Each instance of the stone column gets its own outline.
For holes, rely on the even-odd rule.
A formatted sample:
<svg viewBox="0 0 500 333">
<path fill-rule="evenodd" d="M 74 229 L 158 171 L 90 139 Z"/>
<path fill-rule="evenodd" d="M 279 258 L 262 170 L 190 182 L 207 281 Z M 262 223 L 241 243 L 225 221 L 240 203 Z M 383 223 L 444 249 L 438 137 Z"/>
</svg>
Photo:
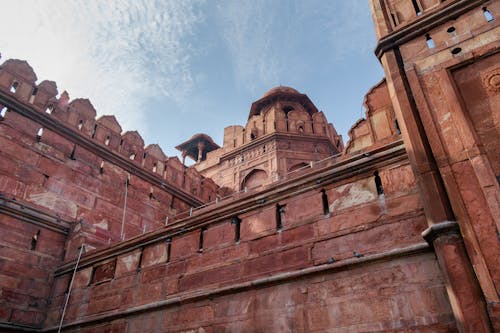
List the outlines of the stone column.
<svg viewBox="0 0 500 333">
<path fill-rule="evenodd" d="M 457 324 L 458 329 L 462 332 L 492 332 L 483 297 L 476 277 L 464 246 L 463 241 L 456 222 L 449 222 L 456 220 L 438 168 L 423 124 L 413 97 L 410 85 L 406 76 L 403 60 L 397 48 L 384 52 L 381 61 L 385 71 L 389 92 L 401 130 L 410 162 L 421 193 L 425 213 L 429 227 L 424 233 L 424 237 L 434 249 L 446 283 L 448 295 Z"/>
<path fill-rule="evenodd" d="M 203 159 L 203 152 L 205 147 L 205 143 L 203 141 L 199 141 L 197 146 L 198 150 L 198 158 L 197 162 L 201 162 Z"/>
</svg>

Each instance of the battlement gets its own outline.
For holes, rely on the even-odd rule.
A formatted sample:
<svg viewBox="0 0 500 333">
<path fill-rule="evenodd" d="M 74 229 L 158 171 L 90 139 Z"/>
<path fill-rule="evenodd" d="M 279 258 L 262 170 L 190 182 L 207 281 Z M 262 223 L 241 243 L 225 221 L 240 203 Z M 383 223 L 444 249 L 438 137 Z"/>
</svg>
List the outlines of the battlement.
<svg viewBox="0 0 500 333">
<path fill-rule="evenodd" d="M 192 204 L 206 202 L 215 197 L 217 186 L 210 179 L 206 179 L 196 172 L 187 171 L 186 167 L 181 164 L 177 157 L 167 157 L 157 144 L 144 146 L 144 141 L 139 133 L 135 131 L 122 133 L 122 128 L 114 116 L 102 116 L 96 119 L 96 111 L 88 99 L 77 99 L 70 101 L 68 93 L 64 91 L 58 99 L 56 83 L 49 81 L 44 81 L 36 85 L 37 76 L 27 62 L 18 60 L 8 60 L 0 66 L 0 90 L 4 93 L 6 98 L 11 97 L 36 111 L 40 112 L 72 130 L 74 134 L 90 138 L 93 143 L 97 144 L 100 150 L 104 148 L 129 160 L 136 166 L 140 167 L 167 182 L 185 191 L 187 195 L 192 197 Z M 41 130 L 38 141 L 50 144 L 46 139 L 48 135 L 44 133 L 45 129 L 38 124 L 32 123 L 30 127 L 33 131 L 33 137 L 37 137 L 37 133 Z M 107 168 L 107 161 L 103 159 L 96 163 L 102 174 Z M 8 122 L 10 116 L 3 114 L 2 119 Z M 68 154 L 75 158 L 76 150 Z M 13 109 L 8 111 L 17 111 Z"/>
</svg>

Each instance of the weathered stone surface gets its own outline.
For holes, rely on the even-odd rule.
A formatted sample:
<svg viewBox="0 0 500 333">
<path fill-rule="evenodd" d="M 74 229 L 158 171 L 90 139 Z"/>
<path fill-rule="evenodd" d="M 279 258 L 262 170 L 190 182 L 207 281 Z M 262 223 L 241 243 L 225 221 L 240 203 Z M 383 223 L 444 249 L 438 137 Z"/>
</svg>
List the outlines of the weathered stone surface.
<svg viewBox="0 0 500 333">
<path fill-rule="evenodd" d="M 123 132 L 113 115 L 94 119 L 97 113 L 89 100 L 71 100 L 66 92 L 57 98 L 57 86 L 48 80 L 36 85 L 36 75 L 26 62 L 10 59 L 0 66 L 0 97 L 5 103 L 18 102 L 19 108 L 10 109 L 0 121 L 0 325 L 24 325 L 38 329 L 53 329 L 59 322 L 81 244 L 86 250 L 76 270 L 64 322 L 68 332 L 182 332 L 186 333 L 243 332 L 487 332 L 499 329 L 500 250 L 497 236 L 499 227 L 499 154 L 498 20 L 486 21 L 484 12 L 499 17 L 500 1 L 483 2 L 475 8 L 472 1 L 389 0 L 371 2 L 379 44 L 376 51 L 388 76 L 369 91 L 364 100 L 367 116 L 354 124 L 344 150 L 342 138 L 306 95 L 288 87 L 275 87 L 252 105 L 246 126 L 227 126 L 222 148 L 200 133 L 178 147 L 199 161 L 187 169 L 177 157 L 166 157 L 159 145 L 145 145 L 139 132 Z M 456 220 L 461 233 L 439 233 L 441 222 Z M 430 224 L 432 233 L 431 247 L 424 246 L 421 234 Z M 9 91 L 14 81 L 19 83 L 15 92 Z M 203 202 L 208 206 L 190 210 Z"/>
</svg>

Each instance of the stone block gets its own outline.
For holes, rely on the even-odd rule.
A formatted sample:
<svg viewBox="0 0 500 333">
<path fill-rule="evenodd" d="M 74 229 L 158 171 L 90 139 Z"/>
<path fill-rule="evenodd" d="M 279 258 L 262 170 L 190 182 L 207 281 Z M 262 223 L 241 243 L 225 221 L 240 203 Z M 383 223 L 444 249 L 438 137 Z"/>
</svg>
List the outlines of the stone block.
<svg viewBox="0 0 500 333">
<path fill-rule="evenodd" d="M 120 277 L 129 273 L 136 273 L 138 268 L 139 260 L 141 254 L 141 250 L 136 250 L 134 251 L 117 257 L 115 276 L 116 278 Z"/>
<path fill-rule="evenodd" d="M 199 245 L 199 230 L 195 230 L 181 236 L 175 237 L 172 239 L 171 248 L 171 261 L 180 260 L 178 259 L 190 256 L 198 253 Z"/>
<path fill-rule="evenodd" d="M 209 227 L 205 233 L 204 238 L 204 251 L 212 248 L 213 247 L 219 247 L 233 243 L 234 243 L 235 239 L 235 226 L 228 221 L 215 225 Z"/>
<path fill-rule="evenodd" d="M 249 214 L 241 216 L 242 221 L 240 225 L 241 230 L 240 232 L 241 240 L 244 241 L 252 240 L 274 232 L 276 232 L 276 216 L 275 207 L 271 206 L 258 211 L 255 211 Z"/>
<path fill-rule="evenodd" d="M 167 243 L 164 241 L 158 243 L 147 246 L 143 249 L 142 260 L 142 268 L 162 263 L 166 263 L 167 259 Z"/>
</svg>

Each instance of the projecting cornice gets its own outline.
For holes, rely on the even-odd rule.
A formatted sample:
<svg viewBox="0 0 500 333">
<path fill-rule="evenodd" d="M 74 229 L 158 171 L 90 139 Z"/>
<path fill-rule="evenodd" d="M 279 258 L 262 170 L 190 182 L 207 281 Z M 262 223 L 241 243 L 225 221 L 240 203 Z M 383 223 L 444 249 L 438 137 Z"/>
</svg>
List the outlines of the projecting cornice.
<svg viewBox="0 0 500 333">
<path fill-rule="evenodd" d="M 71 221 L 62 220 L 59 216 L 48 214 L 38 209 L 16 201 L 15 199 L 8 198 L 0 194 L 0 214 L 8 215 L 16 219 L 43 227 L 59 233 L 66 234 L 69 232 L 69 226 L 71 225 Z"/>
<path fill-rule="evenodd" d="M 489 1 L 487 0 L 460 0 L 436 12 L 429 13 L 418 18 L 412 23 L 397 29 L 379 40 L 374 51 L 376 56 L 380 60 L 384 53 L 398 46 L 424 34 L 450 20 L 452 20 L 476 7 L 477 7 Z"/>
</svg>

